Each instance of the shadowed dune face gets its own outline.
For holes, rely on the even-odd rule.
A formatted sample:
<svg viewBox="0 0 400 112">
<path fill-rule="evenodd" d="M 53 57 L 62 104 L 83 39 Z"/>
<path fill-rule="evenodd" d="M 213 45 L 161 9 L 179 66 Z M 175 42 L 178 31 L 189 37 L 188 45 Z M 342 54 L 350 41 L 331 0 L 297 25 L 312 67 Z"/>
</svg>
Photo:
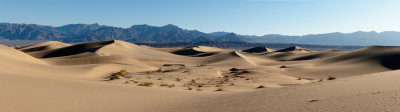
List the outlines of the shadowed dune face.
<svg viewBox="0 0 400 112">
<path fill-rule="evenodd" d="M 322 61 L 322 63 L 330 64 L 339 63 L 347 63 L 352 64 L 365 63 L 369 63 L 371 66 L 376 65 L 380 65 L 389 69 L 394 70 L 400 69 L 400 47 L 394 47 L 376 46 L 373 46 L 369 47 L 353 51 L 345 54 L 332 57 Z"/>
<path fill-rule="evenodd" d="M 40 46 L 42 47 L 37 47 L 28 49 L 24 49 L 20 51 L 27 52 L 32 52 L 46 50 L 50 48 L 47 46 Z"/>
<path fill-rule="evenodd" d="M 297 61 L 306 60 L 310 60 L 318 58 L 324 56 L 324 54 L 312 54 L 314 55 L 309 55 L 301 57 L 296 58 L 291 60 L 292 61 Z"/>
<path fill-rule="evenodd" d="M 211 52 L 207 53 L 204 53 L 193 56 L 195 57 L 205 57 L 215 55 L 219 53 L 216 52 Z"/>
<path fill-rule="evenodd" d="M 275 51 L 276 52 L 301 52 L 308 53 L 313 51 L 307 49 L 296 46 L 292 46 L 294 47 L 291 47 L 279 50 Z"/>
<path fill-rule="evenodd" d="M 400 53 L 395 53 L 397 54 L 391 54 L 379 57 L 379 56 L 371 58 L 374 59 L 374 58 L 377 59 L 375 58 L 381 59 L 380 62 L 384 67 L 394 70 L 396 70 L 400 69 Z"/>
<path fill-rule="evenodd" d="M 271 49 L 264 47 L 266 46 L 258 46 L 260 47 L 256 47 L 244 50 L 241 52 L 254 53 L 260 53 L 267 52 L 271 52 L 276 51 Z"/>
<path fill-rule="evenodd" d="M 201 46 L 190 46 L 192 47 L 188 47 L 172 51 L 171 53 L 173 54 L 186 56 L 199 57 L 204 57 L 211 56 L 217 54 L 221 51 L 223 51 L 217 48 L 216 48 Z"/>
<path fill-rule="evenodd" d="M 80 44 L 71 46 L 58 49 L 52 52 L 50 52 L 43 56 L 42 58 L 47 58 L 58 57 L 74 55 L 87 52 L 94 52 L 104 46 L 110 44 L 114 43 L 114 40 L 110 40 L 112 41 L 105 41 L 93 42 Z"/>
<path fill-rule="evenodd" d="M 183 55 L 196 55 L 201 54 L 206 52 L 197 51 L 191 48 L 189 48 L 187 49 L 178 50 L 171 53 L 174 53 L 172 54 Z"/>
<path fill-rule="evenodd" d="M 180 50 L 172 52 L 173 54 L 186 56 L 199 57 L 204 57 L 211 56 L 217 54 L 216 52 L 205 52 L 197 51 L 193 49 L 183 49 L 185 50 Z"/>
</svg>

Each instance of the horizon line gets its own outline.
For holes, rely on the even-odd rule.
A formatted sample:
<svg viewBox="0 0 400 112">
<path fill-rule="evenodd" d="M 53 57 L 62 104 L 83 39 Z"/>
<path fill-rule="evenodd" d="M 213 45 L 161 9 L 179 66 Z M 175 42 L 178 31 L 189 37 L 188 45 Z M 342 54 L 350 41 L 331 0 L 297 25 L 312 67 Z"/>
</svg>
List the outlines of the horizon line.
<svg viewBox="0 0 400 112">
<path fill-rule="evenodd" d="M 373 32 L 377 33 L 390 32 L 400 32 L 400 31 L 389 30 L 387 31 L 382 31 L 370 30 L 368 31 L 358 30 L 350 32 L 344 32 L 336 31 L 320 33 L 313 33 L 305 34 L 293 35 L 283 34 L 271 33 L 267 33 L 262 35 L 248 34 L 241 34 L 233 32 L 227 31 L 219 31 L 207 32 L 201 31 L 197 29 L 191 29 L 183 28 L 177 25 L 173 24 L 167 24 L 159 26 L 155 25 L 143 24 L 136 24 L 130 25 L 130 27 L 126 27 L 116 26 L 111 25 L 99 24 L 98 22 L 90 23 L 73 23 L 61 25 L 47 25 L 32 23 L 20 23 L 4 22 L 0 22 L 0 24 L 5 24 L 3 23 L 10 24 L 18 24 L 35 25 L 45 26 L 56 27 L 60 27 L 68 25 L 75 25 L 79 24 L 90 25 L 96 24 L 102 26 L 114 27 L 118 28 L 122 28 L 126 29 L 132 27 L 132 26 L 145 25 L 155 27 L 163 27 L 169 25 L 173 25 L 184 30 L 193 31 L 197 31 L 202 32 L 207 34 L 219 32 L 232 33 L 242 36 L 259 36 L 274 35 L 291 36 L 305 36 L 310 35 L 327 34 L 336 33 L 349 34 L 359 32 Z"/>
</svg>

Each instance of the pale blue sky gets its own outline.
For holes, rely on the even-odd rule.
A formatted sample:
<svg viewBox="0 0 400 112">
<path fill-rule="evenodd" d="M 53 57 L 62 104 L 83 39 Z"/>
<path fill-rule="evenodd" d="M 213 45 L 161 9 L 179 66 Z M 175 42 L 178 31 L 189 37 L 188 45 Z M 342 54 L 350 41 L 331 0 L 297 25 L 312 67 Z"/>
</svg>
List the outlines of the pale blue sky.
<svg viewBox="0 0 400 112">
<path fill-rule="evenodd" d="M 146 24 L 156 26 L 162 26 L 168 24 L 173 24 L 186 29 L 207 32 L 224 31 L 250 35 L 278 34 L 297 35 L 334 32 L 375 31 L 400 31 L 400 0 L 0 0 L 0 22 L 21 23 L 32 23 L 36 24 L 57 26 L 74 23 L 95 23 L 126 28 L 136 24 Z"/>
</svg>

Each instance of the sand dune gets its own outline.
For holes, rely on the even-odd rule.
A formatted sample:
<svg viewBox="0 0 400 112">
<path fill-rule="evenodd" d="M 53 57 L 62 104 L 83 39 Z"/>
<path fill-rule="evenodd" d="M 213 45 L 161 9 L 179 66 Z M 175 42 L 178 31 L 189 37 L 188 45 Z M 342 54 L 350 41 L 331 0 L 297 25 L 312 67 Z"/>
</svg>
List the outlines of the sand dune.
<svg viewBox="0 0 400 112">
<path fill-rule="evenodd" d="M 258 47 L 250 48 L 242 51 L 242 52 L 253 53 L 263 53 L 274 52 L 275 50 L 268 48 L 267 48 L 264 46 L 260 46 Z"/>
<path fill-rule="evenodd" d="M 30 63 L 41 64 L 45 64 L 45 63 L 38 59 L 34 58 L 29 55 L 22 52 L 6 46 L 0 45 L 0 50 L 1 50 L 0 54 L 2 62 L 5 62 L 2 64 L 12 64 L 14 62 L 19 62 Z"/>
<path fill-rule="evenodd" d="M 381 65 L 389 69 L 395 70 L 400 68 L 400 65 L 398 65 L 400 61 L 399 57 L 400 55 L 400 48 L 398 47 L 377 46 L 373 46 L 369 47 L 358 50 L 342 55 L 331 58 L 328 59 L 323 61 L 323 64 L 327 64 L 346 63 L 350 64 L 353 63 L 358 63 L 356 64 L 363 63 L 373 65 Z"/>
<path fill-rule="evenodd" d="M 18 48 L 20 50 L 24 52 L 32 52 L 41 51 L 54 49 L 70 46 L 69 44 L 61 43 L 63 42 L 53 41 L 47 41 L 49 42 L 45 42 L 35 45 L 34 45 Z"/>
<path fill-rule="evenodd" d="M 182 48 L 154 48 L 146 46 L 140 46 L 127 42 L 115 40 L 75 44 L 71 45 L 53 41 L 16 49 L 0 45 L 0 65 L 1 69 L 0 74 L 0 111 L 9 112 L 27 111 L 50 112 L 56 111 L 61 112 L 80 111 L 85 112 L 106 112 L 113 111 L 117 112 L 134 111 L 148 112 L 169 111 L 195 112 L 212 111 L 218 112 L 225 111 L 285 111 L 289 112 L 298 111 L 398 111 L 397 89 L 396 82 L 399 66 L 400 47 L 373 46 L 353 51 L 338 51 L 334 50 L 312 51 L 296 46 L 276 51 L 263 47 L 257 47 L 241 51 L 222 49 L 204 46 L 194 46 Z M 333 77 L 337 80 L 327 80 Z"/>
<path fill-rule="evenodd" d="M 293 46 L 291 47 L 279 50 L 275 51 L 278 52 L 285 52 L 300 53 L 309 53 L 314 51 L 312 51 L 298 46 Z"/>
<path fill-rule="evenodd" d="M 347 51 L 342 51 L 328 50 L 324 50 L 326 51 L 316 52 L 315 52 L 304 55 L 296 56 L 290 58 L 292 59 L 288 59 L 286 60 L 295 61 L 309 60 L 318 59 L 323 59 L 333 56 L 339 55 L 344 53 Z"/>
<path fill-rule="evenodd" d="M 397 98 L 397 94 L 400 93 L 399 89 L 400 87 L 397 83 L 400 76 L 397 75 L 400 71 L 392 71 L 390 72 L 386 72 L 353 77 L 344 79 L 340 79 L 333 81 L 324 81 L 326 82 L 307 84 L 303 85 L 286 87 L 282 88 L 266 89 L 258 91 L 245 93 L 237 93 L 214 96 L 204 99 L 194 101 L 188 104 L 175 106 L 172 110 L 177 110 L 195 112 L 200 112 L 204 111 L 211 112 L 219 112 L 223 111 L 230 112 L 244 112 L 242 111 L 257 112 L 273 111 L 280 112 L 322 112 L 355 111 L 359 112 L 374 111 L 380 112 L 385 111 L 400 111 L 399 105 L 400 103 Z"/>
<path fill-rule="evenodd" d="M 200 57 L 210 56 L 219 53 L 221 51 L 225 51 L 222 49 L 212 47 L 202 46 L 189 46 L 191 47 L 179 48 L 163 48 L 159 50 L 167 52 L 174 54 L 187 56 Z"/>
</svg>

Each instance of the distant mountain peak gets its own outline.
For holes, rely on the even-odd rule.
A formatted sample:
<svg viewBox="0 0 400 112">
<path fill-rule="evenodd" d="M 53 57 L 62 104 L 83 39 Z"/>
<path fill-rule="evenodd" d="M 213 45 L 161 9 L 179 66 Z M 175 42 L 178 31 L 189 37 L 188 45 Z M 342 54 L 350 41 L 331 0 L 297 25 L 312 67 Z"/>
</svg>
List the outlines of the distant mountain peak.
<svg viewBox="0 0 400 112">
<path fill-rule="evenodd" d="M 129 28 L 137 28 L 150 27 L 154 27 L 146 24 L 141 24 L 139 25 L 133 25 Z"/>
<path fill-rule="evenodd" d="M 172 24 L 168 24 L 161 27 L 170 28 L 180 28 L 177 26 Z"/>
<path fill-rule="evenodd" d="M 215 32 L 209 33 L 210 35 L 217 36 L 221 36 L 226 35 L 232 32 L 218 31 L 220 32 Z"/>
<path fill-rule="evenodd" d="M 172 24 L 168 24 L 164 26 L 162 26 L 162 28 L 170 30 L 178 30 L 182 29 L 177 26 Z"/>
</svg>

